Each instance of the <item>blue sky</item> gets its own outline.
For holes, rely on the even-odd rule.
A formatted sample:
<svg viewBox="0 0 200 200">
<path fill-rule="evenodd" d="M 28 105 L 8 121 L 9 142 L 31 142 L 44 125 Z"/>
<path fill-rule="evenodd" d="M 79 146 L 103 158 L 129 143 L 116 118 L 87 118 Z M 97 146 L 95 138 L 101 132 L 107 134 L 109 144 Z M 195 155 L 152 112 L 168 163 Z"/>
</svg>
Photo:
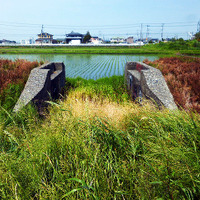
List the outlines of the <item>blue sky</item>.
<svg viewBox="0 0 200 200">
<path fill-rule="evenodd" d="M 88 29 L 92 35 L 100 36 L 107 39 L 113 36 L 134 36 L 135 38 L 140 37 L 141 25 L 142 23 L 142 33 L 143 37 L 146 37 L 147 29 L 148 24 L 149 36 L 161 38 L 161 27 L 163 23 L 163 29 L 164 37 L 188 37 L 188 32 L 197 32 L 197 24 L 200 19 L 200 0 L 116 0 L 58 0 L 54 1 L 48 0 L 36 0 L 32 1 L 22 0 L 0 0 L 0 39 L 6 39 L 15 40 L 28 39 L 32 37 L 36 39 L 39 32 L 40 34 L 42 23 L 44 26 L 44 31 L 53 34 L 55 39 L 64 37 L 65 33 L 69 33 L 73 30 L 84 34 Z"/>
</svg>

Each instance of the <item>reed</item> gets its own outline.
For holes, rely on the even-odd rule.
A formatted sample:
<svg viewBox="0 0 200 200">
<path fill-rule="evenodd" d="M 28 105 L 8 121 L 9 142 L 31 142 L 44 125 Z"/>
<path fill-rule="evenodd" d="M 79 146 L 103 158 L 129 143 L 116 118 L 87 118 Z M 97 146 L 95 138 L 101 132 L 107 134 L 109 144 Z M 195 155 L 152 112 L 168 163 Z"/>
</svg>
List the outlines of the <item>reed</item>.
<svg viewBox="0 0 200 200">
<path fill-rule="evenodd" d="M 145 63 L 153 66 L 161 70 L 163 74 L 171 92 L 174 98 L 176 103 L 179 107 L 184 109 L 196 111 L 200 113 L 200 95 L 199 91 L 200 85 L 200 58 L 184 57 L 173 57 L 169 58 L 161 58 L 158 60 L 152 62 L 147 60 L 144 61 Z"/>
</svg>

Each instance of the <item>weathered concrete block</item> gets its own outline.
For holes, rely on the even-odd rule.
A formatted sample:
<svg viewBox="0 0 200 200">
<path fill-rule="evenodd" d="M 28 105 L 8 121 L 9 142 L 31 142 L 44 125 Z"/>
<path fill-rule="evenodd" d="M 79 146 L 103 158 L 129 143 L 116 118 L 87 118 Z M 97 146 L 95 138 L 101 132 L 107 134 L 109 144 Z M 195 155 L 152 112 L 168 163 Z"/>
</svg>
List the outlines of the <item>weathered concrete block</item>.
<svg viewBox="0 0 200 200">
<path fill-rule="evenodd" d="M 14 108 L 14 112 L 20 111 L 19 110 L 30 102 L 32 102 L 37 105 L 38 105 L 47 100 L 51 97 L 52 98 L 58 98 L 59 94 L 64 86 L 65 86 L 65 67 L 63 63 L 49 63 L 41 66 L 32 70 L 29 76 L 28 80 L 22 93 L 19 99 Z"/>
<path fill-rule="evenodd" d="M 160 70 L 157 69 L 140 62 L 127 62 L 125 68 L 125 78 L 128 90 L 129 90 L 132 97 L 134 99 L 138 97 L 144 97 L 152 99 L 156 102 L 159 107 L 165 106 L 166 108 L 171 109 L 177 109 L 177 107 L 175 103 L 172 95 L 170 91 Z"/>
</svg>

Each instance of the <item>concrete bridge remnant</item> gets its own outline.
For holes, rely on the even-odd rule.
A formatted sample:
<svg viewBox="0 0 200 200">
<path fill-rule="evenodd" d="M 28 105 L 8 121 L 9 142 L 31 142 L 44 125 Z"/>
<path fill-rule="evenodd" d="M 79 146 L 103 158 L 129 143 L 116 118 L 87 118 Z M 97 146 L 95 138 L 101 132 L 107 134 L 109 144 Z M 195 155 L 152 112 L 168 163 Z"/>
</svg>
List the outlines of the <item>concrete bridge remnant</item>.
<svg viewBox="0 0 200 200">
<path fill-rule="evenodd" d="M 151 99 L 157 104 L 159 108 L 163 107 L 163 106 L 171 110 L 177 109 L 177 107 L 175 103 L 172 95 L 160 70 L 140 62 L 127 62 L 125 68 L 125 80 L 127 85 L 127 89 L 128 89 L 133 99 L 140 98 L 146 98 Z"/>
<path fill-rule="evenodd" d="M 30 74 L 27 82 L 24 89 L 19 98 L 15 106 L 13 112 L 17 112 L 29 103 L 31 102 L 35 104 L 39 108 L 45 101 L 50 99 L 50 98 L 54 99 L 58 98 L 60 93 L 61 93 L 62 89 L 65 85 L 65 65 L 62 63 L 56 62 L 52 62 L 43 65 L 39 67 L 33 69 Z"/>
</svg>

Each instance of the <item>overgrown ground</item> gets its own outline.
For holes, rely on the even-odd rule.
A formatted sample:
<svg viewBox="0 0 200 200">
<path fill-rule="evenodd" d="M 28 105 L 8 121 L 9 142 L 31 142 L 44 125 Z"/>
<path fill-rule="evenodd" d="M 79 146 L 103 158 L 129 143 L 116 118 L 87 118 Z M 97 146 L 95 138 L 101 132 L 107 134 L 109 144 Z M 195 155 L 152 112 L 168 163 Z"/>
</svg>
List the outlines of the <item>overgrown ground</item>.
<svg viewBox="0 0 200 200">
<path fill-rule="evenodd" d="M 191 110 L 196 111 L 200 113 L 200 58 L 186 57 L 177 57 L 161 58 L 152 62 L 153 61 L 144 60 L 145 64 L 151 65 L 161 70 L 164 76 L 168 86 L 175 100 L 175 102 L 179 107 L 187 110 Z"/>
<path fill-rule="evenodd" d="M 199 115 L 191 112 L 179 111 L 158 110 L 148 102 L 143 102 L 143 107 L 139 104 L 131 102 L 124 86 L 124 77 L 112 77 L 97 80 L 67 79 L 66 87 L 71 88 L 64 100 L 55 103 L 49 102 L 49 112 L 43 120 L 39 118 L 32 107 L 27 108 L 16 114 L 7 112 L 7 116 L 0 121 L 0 199 L 6 199 L 200 199 L 200 164 L 199 160 L 200 152 L 200 119 Z"/>
<path fill-rule="evenodd" d="M 43 63 L 38 63 L 37 61 L 33 62 L 31 62 L 24 60 L 17 60 L 13 61 L 5 59 L 0 59 L 0 107 L 2 107 L 0 111 L 0 118 L 3 118 L 4 112 L 1 112 L 2 109 L 9 111 L 12 109 L 19 97 L 21 93 L 28 78 L 30 71 L 34 68 L 38 66 Z"/>
</svg>

